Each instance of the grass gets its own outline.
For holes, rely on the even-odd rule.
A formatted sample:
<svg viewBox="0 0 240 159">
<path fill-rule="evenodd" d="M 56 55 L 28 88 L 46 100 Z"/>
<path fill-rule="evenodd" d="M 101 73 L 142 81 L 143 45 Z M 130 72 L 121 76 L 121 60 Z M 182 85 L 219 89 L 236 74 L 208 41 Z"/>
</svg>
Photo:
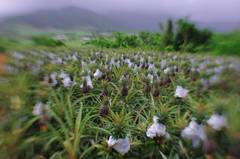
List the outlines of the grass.
<svg viewBox="0 0 240 159">
<path fill-rule="evenodd" d="M 232 31 L 234 32 L 226 33 L 222 33 L 214 34 L 214 35 L 212 39 L 212 47 L 213 53 L 214 53 L 218 55 L 225 55 L 223 54 L 230 55 L 240 55 L 240 45 L 239 47 L 240 39 L 240 31 Z"/>
<path fill-rule="evenodd" d="M 27 51 L 32 49 L 39 50 L 76 50 L 80 50 L 83 48 L 92 48 L 101 49 L 91 45 L 85 45 L 85 42 L 80 39 L 81 36 L 89 36 L 90 33 L 82 31 L 75 30 L 71 31 L 55 30 L 51 30 L 48 32 L 34 29 L 28 28 L 21 26 L 16 31 L 16 35 L 2 36 L 0 39 L 0 51 L 5 52 L 12 52 L 16 50 L 23 51 Z M 238 44 L 240 43 L 240 31 L 236 30 L 231 32 L 225 33 L 214 33 L 210 44 L 209 48 L 206 48 L 207 50 L 202 49 L 201 51 L 195 54 L 207 54 L 221 56 L 240 56 L 240 49 Z M 35 44 L 31 39 L 32 36 L 36 36 L 45 35 L 52 36 L 58 34 L 64 34 L 68 36 L 68 40 L 64 41 L 65 46 L 61 47 L 56 47 L 50 48 L 47 46 L 40 46 Z M 151 50 L 156 52 L 160 50 L 156 48 L 152 48 L 144 46 L 141 46 L 136 48 L 119 48 L 122 50 L 132 50 L 139 51 L 143 50 L 147 51 Z M 108 49 L 111 50 L 116 50 L 114 49 Z M 21 32 L 21 34 L 18 33 Z"/>
</svg>

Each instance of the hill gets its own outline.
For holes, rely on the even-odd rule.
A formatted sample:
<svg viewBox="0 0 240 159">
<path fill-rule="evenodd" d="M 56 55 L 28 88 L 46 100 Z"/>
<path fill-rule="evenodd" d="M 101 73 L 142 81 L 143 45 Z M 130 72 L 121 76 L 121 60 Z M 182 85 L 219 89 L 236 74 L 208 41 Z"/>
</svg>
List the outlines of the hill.
<svg viewBox="0 0 240 159">
<path fill-rule="evenodd" d="M 88 10 L 72 7 L 68 8 L 67 8 L 56 10 L 43 10 L 30 13 L 9 18 L 0 23 L 2 29 L 10 29 L 20 25 L 23 26 L 28 26 L 33 27 L 39 29 L 53 29 L 51 28 L 58 29 L 80 29 L 92 31 L 114 31 L 114 29 L 118 28 L 119 24 L 117 24 L 110 19 L 102 15 L 100 15 Z"/>
<path fill-rule="evenodd" d="M 41 10 L 26 14 L 10 17 L 4 20 L 0 20 L 0 34 L 2 33 L 6 34 L 10 33 L 11 34 L 19 30 L 22 32 L 30 30 L 31 31 L 40 29 L 41 31 L 46 32 L 46 30 L 74 30 L 74 29 L 87 31 L 94 32 L 103 32 L 122 31 L 127 32 L 150 31 L 159 31 L 159 22 L 165 22 L 169 17 L 169 15 L 163 14 L 151 14 L 128 12 L 123 12 L 113 11 L 106 13 L 96 13 L 92 11 L 75 7 L 70 7 L 56 10 Z M 222 32 L 230 31 L 240 27 L 240 23 L 235 24 L 222 22 L 207 22 L 193 21 L 201 28 L 208 28 L 213 31 Z M 170 17 L 174 20 L 182 17 Z"/>
</svg>

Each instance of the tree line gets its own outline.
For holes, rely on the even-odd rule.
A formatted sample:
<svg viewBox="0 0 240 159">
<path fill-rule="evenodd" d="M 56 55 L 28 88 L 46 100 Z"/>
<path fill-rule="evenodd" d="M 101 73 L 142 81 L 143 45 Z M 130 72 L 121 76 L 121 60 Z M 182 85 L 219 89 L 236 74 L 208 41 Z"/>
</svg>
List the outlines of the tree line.
<svg viewBox="0 0 240 159">
<path fill-rule="evenodd" d="M 86 43 L 88 44 L 92 44 L 96 46 L 107 48 L 128 48 L 128 47 L 132 48 L 143 47 L 163 50 L 170 51 L 183 51 L 194 52 L 206 50 L 209 48 L 210 40 L 212 36 L 212 32 L 207 29 L 200 29 L 192 22 L 186 19 L 180 19 L 175 22 L 174 23 L 172 19 L 168 19 L 165 24 L 160 24 L 160 32 L 140 32 L 136 34 L 129 34 L 118 32 L 113 33 L 112 38 L 100 36 Z"/>
</svg>

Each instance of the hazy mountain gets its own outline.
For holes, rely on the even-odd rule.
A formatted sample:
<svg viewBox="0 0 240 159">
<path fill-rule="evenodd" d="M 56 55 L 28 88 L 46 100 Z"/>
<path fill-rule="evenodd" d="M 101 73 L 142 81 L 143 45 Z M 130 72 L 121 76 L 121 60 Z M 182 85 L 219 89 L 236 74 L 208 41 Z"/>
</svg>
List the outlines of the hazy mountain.
<svg viewBox="0 0 240 159">
<path fill-rule="evenodd" d="M 11 17 L 7 19 L 0 23 L 1 26 L 5 26 L 9 31 L 9 26 L 23 25 L 44 29 L 54 28 L 59 29 L 86 29 L 92 31 L 103 31 L 101 32 L 110 31 L 159 31 L 159 25 L 160 21 L 165 21 L 168 17 L 165 15 L 151 15 L 147 14 L 147 15 L 139 13 L 123 12 L 110 12 L 103 14 L 96 13 L 92 11 L 73 7 L 63 9 L 55 10 L 43 10 L 27 14 Z"/>
<path fill-rule="evenodd" d="M 10 27 L 8 26 L 19 25 L 23 25 L 44 29 L 52 28 L 61 29 L 86 29 L 92 31 L 112 31 L 115 29 L 119 29 L 117 28 L 121 25 L 114 22 L 108 18 L 102 15 L 100 15 L 88 10 L 72 7 L 63 9 L 55 10 L 43 10 L 23 15 L 12 17 L 9 18 L 0 23 L 0 25 Z"/>
<path fill-rule="evenodd" d="M 162 15 L 152 14 L 137 13 L 129 12 L 112 12 L 105 14 L 105 16 L 112 20 L 116 20 L 127 28 L 132 31 L 159 31 L 159 26 L 160 22 L 165 22 L 169 17 L 169 16 L 161 14 Z M 171 18 L 175 19 L 174 17 Z"/>
<path fill-rule="evenodd" d="M 125 12 L 110 12 L 112 13 L 105 14 L 105 16 L 112 20 L 116 20 L 127 28 L 132 31 L 159 31 L 160 27 L 159 26 L 160 23 L 165 23 L 169 17 L 175 22 L 180 18 L 185 18 L 183 17 L 178 16 L 172 17 L 170 17 L 166 14 L 153 14 Z M 221 32 L 225 32 L 239 29 L 240 27 L 240 22 L 234 22 L 214 21 L 207 21 L 209 22 L 203 21 L 196 21 L 191 19 L 191 17 L 186 17 L 195 23 L 199 28 L 207 28 L 213 31 Z"/>
<path fill-rule="evenodd" d="M 92 11 L 78 8 L 74 7 L 69 7 L 71 8 L 67 8 L 56 10 L 43 10 L 23 15 L 8 18 L 0 22 L 0 31 L 5 28 L 4 32 L 6 33 L 6 30 L 11 33 L 11 28 L 15 27 L 15 30 L 19 25 L 23 26 L 27 26 L 32 28 L 45 29 L 83 29 L 91 31 L 101 32 L 122 31 L 159 31 L 159 23 L 167 20 L 168 16 L 164 15 L 136 13 L 126 12 L 111 12 L 102 14 L 96 13 Z M 227 31 L 238 28 L 240 24 L 236 24 L 209 22 L 197 22 L 197 25 L 203 28 L 207 27 L 215 31 Z M 180 17 L 171 17 L 175 20 Z"/>
</svg>

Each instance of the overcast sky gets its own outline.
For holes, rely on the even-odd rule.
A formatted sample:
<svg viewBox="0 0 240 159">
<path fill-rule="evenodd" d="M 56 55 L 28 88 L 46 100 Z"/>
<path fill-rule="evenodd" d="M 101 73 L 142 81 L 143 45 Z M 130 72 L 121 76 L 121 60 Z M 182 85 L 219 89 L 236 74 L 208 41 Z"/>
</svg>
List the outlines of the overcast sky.
<svg viewBox="0 0 240 159">
<path fill-rule="evenodd" d="M 171 16 L 187 16 L 194 20 L 198 21 L 209 22 L 223 22 L 240 23 L 240 0 L 0 0 L 0 19 L 8 16 L 21 14 L 41 9 L 56 9 L 65 7 L 74 6 L 92 10 L 96 12 L 102 12 L 106 13 L 114 11 L 121 11 L 134 12 L 148 14 L 163 14 Z"/>
</svg>

